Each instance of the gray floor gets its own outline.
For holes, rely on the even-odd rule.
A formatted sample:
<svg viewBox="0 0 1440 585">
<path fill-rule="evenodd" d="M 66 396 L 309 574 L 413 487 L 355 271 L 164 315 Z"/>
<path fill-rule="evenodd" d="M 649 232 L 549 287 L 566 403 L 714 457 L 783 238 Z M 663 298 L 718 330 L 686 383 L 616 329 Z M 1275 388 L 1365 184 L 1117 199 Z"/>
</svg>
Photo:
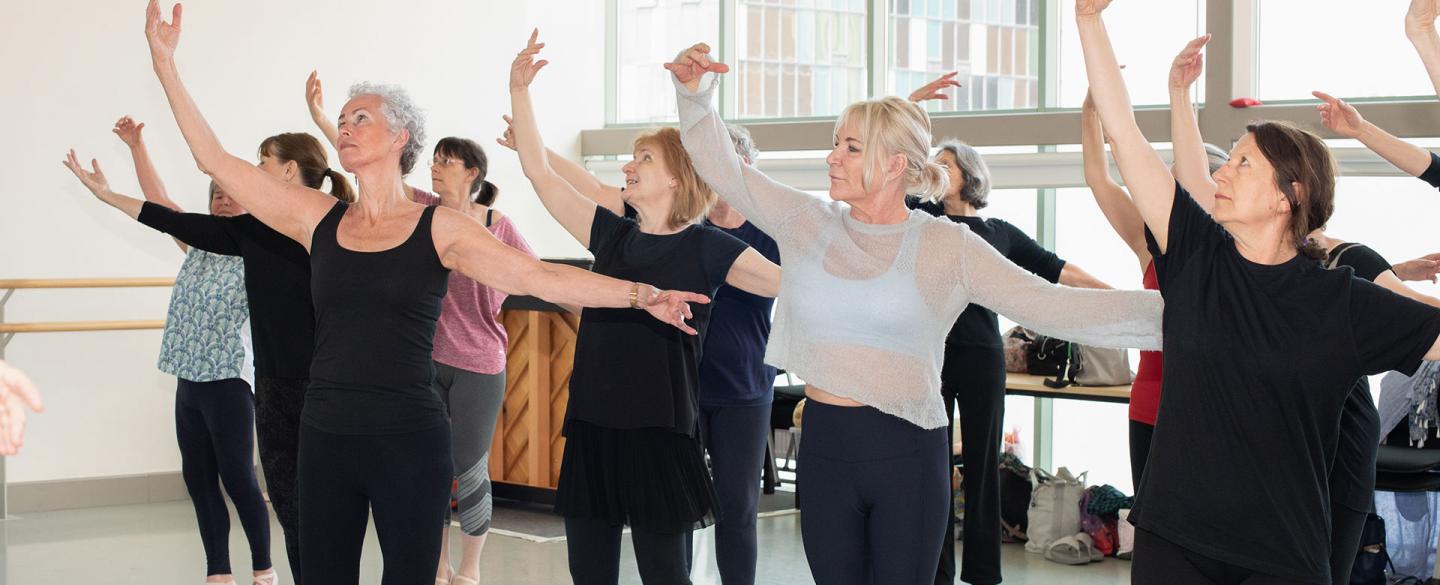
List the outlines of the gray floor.
<svg viewBox="0 0 1440 585">
<path fill-rule="evenodd" d="M 204 580 L 204 565 L 192 508 L 184 501 L 169 503 L 31 514 L 0 521 L 4 544 L 0 557 L 0 585 L 73 584 L 200 585 Z M 482 583 L 514 585 L 569 584 L 564 543 L 539 543 L 494 535 L 487 545 L 482 566 Z M 1113 559 L 1083 567 L 1064 567 L 1024 552 L 1020 546 L 1004 546 L 1005 583 L 1016 585 L 1064 583 L 1074 585 L 1115 585 L 1129 583 L 1129 563 Z M 759 583 L 770 585 L 811 584 L 799 535 L 799 515 L 789 515 L 760 519 Z M 719 584 L 713 556 L 712 530 L 699 533 L 694 575 L 696 585 Z M 372 531 L 364 552 L 364 584 L 379 583 L 380 553 Z M 247 567 L 248 551 L 237 521 L 232 523 L 231 548 L 236 567 Z M 639 584 L 627 538 L 622 553 L 622 582 Z M 288 585 L 288 571 L 277 527 L 273 527 L 275 562 Z"/>
</svg>

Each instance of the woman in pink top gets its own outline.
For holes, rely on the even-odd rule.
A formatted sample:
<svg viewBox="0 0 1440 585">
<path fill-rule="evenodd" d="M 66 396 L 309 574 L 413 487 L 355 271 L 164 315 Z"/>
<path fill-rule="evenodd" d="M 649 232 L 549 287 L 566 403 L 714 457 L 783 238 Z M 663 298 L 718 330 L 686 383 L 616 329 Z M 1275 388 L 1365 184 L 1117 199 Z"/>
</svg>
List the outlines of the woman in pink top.
<svg viewBox="0 0 1440 585">
<path fill-rule="evenodd" d="M 505 375 L 508 334 L 497 318 L 507 293 L 485 286 L 457 272 L 452 272 L 434 337 L 435 391 L 446 402 L 451 420 L 452 454 L 458 481 L 457 495 L 459 518 L 463 533 L 463 555 L 458 569 L 452 569 L 449 562 L 448 525 L 441 528 L 445 533 L 435 582 L 440 585 L 472 585 L 478 583 L 479 559 L 490 525 L 492 506 L 491 484 L 488 471 L 488 454 L 505 391 Z M 498 188 L 487 180 L 488 158 L 480 145 L 466 138 L 448 137 L 437 142 L 431 164 L 432 189 L 439 197 L 412 188 L 414 200 L 429 205 L 441 205 L 459 210 L 489 229 L 501 242 L 534 256 L 533 252 L 508 218 L 490 208 L 498 194 Z"/>
</svg>

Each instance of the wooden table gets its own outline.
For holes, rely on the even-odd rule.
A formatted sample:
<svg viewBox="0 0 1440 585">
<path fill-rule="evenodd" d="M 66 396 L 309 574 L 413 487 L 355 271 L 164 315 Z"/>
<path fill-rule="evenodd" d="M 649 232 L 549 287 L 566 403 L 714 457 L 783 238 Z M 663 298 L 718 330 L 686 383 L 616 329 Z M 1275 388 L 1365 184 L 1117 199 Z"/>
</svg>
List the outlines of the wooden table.
<svg viewBox="0 0 1440 585">
<path fill-rule="evenodd" d="M 1117 403 L 1129 403 L 1131 385 L 1117 386 L 1080 386 L 1074 385 L 1057 389 L 1043 385 L 1044 377 L 1026 374 L 1008 373 L 1006 383 L 1007 394 L 1029 396 L 1044 398 L 1067 399 Z"/>
</svg>

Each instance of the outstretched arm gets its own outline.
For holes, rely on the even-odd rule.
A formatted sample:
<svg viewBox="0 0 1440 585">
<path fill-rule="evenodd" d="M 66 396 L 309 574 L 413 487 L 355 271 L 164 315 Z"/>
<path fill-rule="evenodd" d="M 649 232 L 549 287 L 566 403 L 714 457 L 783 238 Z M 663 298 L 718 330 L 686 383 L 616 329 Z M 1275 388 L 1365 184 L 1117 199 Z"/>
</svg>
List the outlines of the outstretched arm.
<svg viewBox="0 0 1440 585">
<path fill-rule="evenodd" d="M 550 158 L 541 138 L 528 89 L 535 76 L 549 61 L 535 61 L 535 57 L 545 45 L 537 42 L 538 30 L 533 31 L 526 48 L 519 53 L 512 64 L 510 80 L 514 136 L 522 168 L 548 212 L 581 244 L 588 247 L 597 203 L 581 195 L 579 191 L 561 177 L 550 164 Z"/>
<path fill-rule="evenodd" d="M 948 88 L 959 88 L 963 85 L 954 79 L 958 72 L 951 72 L 944 74 L 912 92 L 907 98 L 911 102 L 923 105 L 924 101 L 947 99 L 951 97 L 943 92 Z"/>
<path fill-rule="evenodd" d="M 1201 51 L 1211 38 L 1208 33 L 1189 42 L 1173 61 L 1169 79 L 1170 105 L 1175 178 L 1190 194 L 1193 199 L 1208 213 L 1213 207 L 1216 187 L 1209 171 L 1209 162 L 1190 96 L 1191 88 L 1202 73 L 1204 55 Z"/>
<path fill-rule="evenodd" d="M 684 322 L 692 316 L 688 303 L 708 303 L 709 299 L 703 295 L 680 291 L 663 291 L 647 284 L 622 281 L 574 267 L 543 262 L 498 240 L 476 220 L 460 212 L 442 207 L 435 211 L 433 232 L 437 253 L 445 266 L 490 287 L 512 294 L 534 296 L 556 304 L 608 308 L 642 308 L 658 319 L 693 335 L 696 331 Z"/>
<path fill-rule="evenodd" d="M 1143 268 L 1150 260 L 1150 254 L 1146 245 L 1144 235 L 1145 224 L 1129 195 L 1110 175 L 1108 158 L 1105 150 L 1103 126 L 1094 106 L 1093 98 L 1088 91 L 1082 107 L 1081 121 L 1082 129 L 1081 139 L 1083 164 L 1085 181 L 1098 205 L 1112 228 L 1132 251 Z"/>
<path fill-rule="evenodd" d="M 1323 92 L 1316 91 L 1311 94 L 1323 101 L 1317 106 L 1323 124 L 1330 130 L 1343 137 L 1357 139 L 1368 148 L 1395 166 L 1408 174 L 1418 177 L 1424 173 L 1431 163 L 1430 152 L 1398 138 L 1364 119 L 1353 105 Z"/>
<path fill-rule="evenodd" d="M 547 148 L 545 152 L 547 159 L 553 170 L 583 196 L 614 213 L 618 216 L 624 216 L 624 203 L 621 195 L 622 189 L 618 187 L 604 183 L 581 165 L 566 158 Z M 501 116 L 508 126 L 502 136 L 497 139 L 497 143 L 512 150 L 517 150 L 514 135 L 513 119 L 509 116 Z"/>
<path fill-rule="evenodd" d="M 781 267 L 766 258 L 753 248 L 746 248 L 735 261 L 727 274 L 726 283 L 734 287 L 758 296 L 768 297 L 772 298 L 778 296 L 781 280 Z"/>
<path fill-rule="evenodd" d="M 313 121 L 331 146 L 338 149 L 338 142 L 339 134 L 335 123 L 326 117 L 324 110 L 324 102 L 322 85 L 316 70 L 312 70 L 307 80 L 306 87 L 306 99 L 309 112 Z"/>
<path fill-rule="evenodd" d="M 1076 0 L 1076 15 L 1081 44 L 1084 53 L 1088 80 L 1098 112 L 1116 150 L 1116 158 L 1126 185 L 1141 216 L 1159 243 L 1162 252 L 1166 249 L 1169 219 L 1173 202 L 1175 180 L 1166 165 L 1142 133 L 1135 119 L 1133 109 L 1101 13 L 1110 4 L 1110 0 Z"/>
<path fill-rule="evenodd" d="M 154 69 L 164 90 L 175 119 L 200 170 L 210 176 L 230 195 L 259 220 L 309 248 L 312 230 L 333 205 L 335 199 L 316 190 L 290 185 L 272 177 L 252 164 L 225 151 L 181 81 L 173 55 L 180 38 L 182 9 L 180 4 L 175 4 L 172 22 L 164 22 L 157 0 L 150 0 L 147 10 L 146 31 Z"/>
</svg>

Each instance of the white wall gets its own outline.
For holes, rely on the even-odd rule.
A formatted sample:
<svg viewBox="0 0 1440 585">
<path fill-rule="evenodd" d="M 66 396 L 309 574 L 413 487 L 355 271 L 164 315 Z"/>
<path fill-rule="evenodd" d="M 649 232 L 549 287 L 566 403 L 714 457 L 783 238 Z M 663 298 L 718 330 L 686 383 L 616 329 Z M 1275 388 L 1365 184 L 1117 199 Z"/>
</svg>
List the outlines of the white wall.
<svg viewBox="0 0 1440 585">
<path fill-rule="evenodd" d="M 321 72 L 332 114 L 343 102 L 348 84 L 362 80 L 402 83 L 428 112 L 431 143 L 447 134 L 472 137 L 492 155 L 491 180 L 503 189 L 500 204 L 542 256 L 583 256 L 585 252 L 554 223 L 536 201 L 512 154 L 492 142 L 503 128 L 500 115 L 509 111 L 507 68 L 533 26 L 540 26 L 551 63 L 533 87 L 547 143 L 565 155 L 578 155 L 580 129 L 600 127 L 604 120 L 604 1 L 590 0 L 510 2 L 445 0 L 248 1 L 197 0 L 186 5 L 178 63 L 192 93 L 226 147 L 247 158 L 265 136 L 284 131 L 314 131 L 303 102 L 304 80 L 312 68 Z M 173 197 L 189 209 L 203 209 L 206 178 L 197 172 L 181 140 L 150 67 L 143 32 L 144 0 L 87 0 L 80 3 L 0 2 L 0 20 L 8 31 L 0 37 L 0 100 L 7 122 L 0 136 L 0 251 L 0 278 L 172 276 L 182 257 L 168 240 L 95 201 L 60 164 L 67 148 L 100 159 L 116 191 L 139 195 L 127 152 L 108 129 L 125 113 L 147 123 L 145 135 Z M 42 388 L 50 411 L 33 419 L 24 453 L 7 461 L 10 483 L 179 471 L 173 431 L 173 379 L 154 370 L 160 333 L 140 332 L 17 335 L 5 357 L 29 371 Z M 5 309 L 7 322 L 163 318 L 169 289 L 88 291 L 18 291 Z M 421 164 L 410 183 L 428 188 L 428 170 Z"/>
</svg>

